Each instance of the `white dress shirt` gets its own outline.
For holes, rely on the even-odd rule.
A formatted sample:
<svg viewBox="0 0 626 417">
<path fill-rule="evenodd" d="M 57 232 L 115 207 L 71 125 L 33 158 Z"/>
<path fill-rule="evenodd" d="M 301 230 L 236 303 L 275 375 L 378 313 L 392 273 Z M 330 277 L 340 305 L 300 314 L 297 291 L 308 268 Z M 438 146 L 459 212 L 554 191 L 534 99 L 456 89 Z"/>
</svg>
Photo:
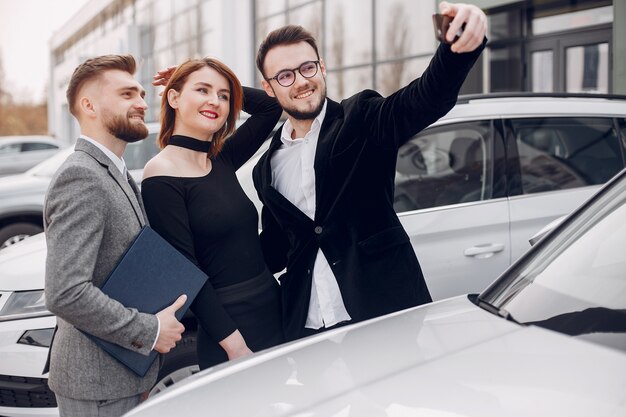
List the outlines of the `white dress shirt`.
<svg viewBox="0 0 626 417">
<path fill-rule="evenodd" d="M 81 138 L 89 142 L 95 146 L 99 149 L 113 162 L 116 167 L 124 177 L 127 180 L 127 169 L 124 160 L 118 156 L 105 146 L 99 142 L 85 135 L 80 135 L 80 139 Z M 152 351 L 156 345 L 160 331 L 160 321 L 157 316 L 157 335 L 152 345 Z"/>
<path fill-rule="evenodd" d="M 293 127 L 289 120 L 283 126 L 281 134 L 282 145 L 272 156 L 271 160 L 272 174 L 272 185 L 288 200 L 310 218 L 314 220 L 316 205 L 314 161 L 320 131 L 326 112 L 326 101 L 321 112 L 313 121 L 310 131 L 302 138 L 292 139 Z M 309 308 L 305 327 L 315 329 L 331 326 L 351 319 L 345 307 L 337 281 L 323 252 L 319 249 L 314 263 Z"/>
</svg>

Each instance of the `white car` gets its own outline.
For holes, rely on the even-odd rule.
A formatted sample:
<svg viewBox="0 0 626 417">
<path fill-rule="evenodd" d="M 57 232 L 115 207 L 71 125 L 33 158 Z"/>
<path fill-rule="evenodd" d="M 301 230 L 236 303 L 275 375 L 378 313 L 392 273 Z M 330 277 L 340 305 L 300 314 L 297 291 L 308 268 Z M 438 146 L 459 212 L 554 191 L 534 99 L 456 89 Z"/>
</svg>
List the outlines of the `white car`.
<svg viewBox="0 0 626 417">
<path fill-rule="evenodd" d="M 11 174 L 21 173 L 52 156 L 63 147 L 61 143 L 50 136 L 34 135 L 28 136 L 6 136 L 0 137 L 0 176 Z"/>
<path fill-rule="evenodd" d="M 529 417 L 542 416 L 593 417 L 620 417 L 626 415 L 626 270 L 626 173 L 625 169 L 589 202 L 557 226 L 480 295 L 461 296 L 410 309 L 306 338 L 201 372 L 158 394 L 128 413 L 126 417 L 187 416 L 278 416 L 287 417 L 332 416 L 336 417 L 359 416 L 420 417 L 424 416 Z"/>
<path fill-rule="evenodd" d="M 448 114 L 416 136 L 400 148 L 396 168 L 394 207 L 418 257 L 427 285 L 434 300 L 482 290 L 529 248 L 528 240 L 544 226 L 559 217 L 568 214 L 594 193 L 603 184 L 625 166 L 626 144 L 626 100 L 602 96 L 552 94 L 542 95 L 524 93 L 516 95 L 462 97 Z M 260 204 L 251 179 L 252 170 L 260 154 L 239 169 L 238 176 L 247 194 L 260 210 Z"/>
</svg>

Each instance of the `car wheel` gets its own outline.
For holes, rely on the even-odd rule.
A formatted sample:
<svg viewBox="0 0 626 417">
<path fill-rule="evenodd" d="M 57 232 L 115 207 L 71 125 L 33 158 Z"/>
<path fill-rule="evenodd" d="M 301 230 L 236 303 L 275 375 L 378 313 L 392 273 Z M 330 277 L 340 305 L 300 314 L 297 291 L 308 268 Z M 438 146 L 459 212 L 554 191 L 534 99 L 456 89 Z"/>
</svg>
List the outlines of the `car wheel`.
<svg viewBox="0 0 626 417">
<path fill-rule="evenodd" d="M 196 333 L 185 335 L 170 352 L 163 356 L 163 364 L 158 374 L 157 382 L 150 392 L 148 397 L 152 397 L 175 383 L 187 377 L 199 372 L 196 350 Z"/>
<path fill-rule="evenodd" d="M 39 226 L 34 224 L 28 223 L 16 223 L 3 227 L 5 228 L 0 229 L 0 249 L 3 249 L 16 243 L 28 237 L 42 232 L 44 230 Z"/>
</svg>

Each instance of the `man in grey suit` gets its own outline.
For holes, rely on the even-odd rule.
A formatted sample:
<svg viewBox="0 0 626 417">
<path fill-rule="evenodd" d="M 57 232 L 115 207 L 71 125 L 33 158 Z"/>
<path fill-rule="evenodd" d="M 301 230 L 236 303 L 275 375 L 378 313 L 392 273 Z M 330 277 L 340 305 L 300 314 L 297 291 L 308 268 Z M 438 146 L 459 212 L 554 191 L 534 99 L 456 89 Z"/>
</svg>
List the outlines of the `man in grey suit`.
<svg viewBox="0 0 626 417">
<path fill-rule="evenodd" d="M 133 56 L 107 55 L 87 60 L 76 68 L 69 83 L 67 97 L 71 112 L 78 120 L 82 132 L 75 149 L 53 177 L 46 197 L 44 218 L 47 246 L 45 289 L 47 307 L 57 318 L 58 328 L 51 348 L 49 385 L 56 395 L 61 416 L 119 416 L 138 404 L 142 394 L 150 389 L 156 381 L 159 364 L 158 359 L 142 379 L 95 345 L 81 330 L 147 356 L 152 349 L 165 354 L 180 340 L 184 327 L 173 315 L 183 305 L 187 297 L 182 295 L 169 307 L 153 316 L 126 307 L 102 293 L 99 288 L 145 223 L 145 215 L 137 186 L 127 172 L 122 156 L 127 143 L 143 139 L 149 134 L 143 120 L 147 106 L 143 98 L 146 93 L 133 76 L 136 65 Z"/>
</svg>

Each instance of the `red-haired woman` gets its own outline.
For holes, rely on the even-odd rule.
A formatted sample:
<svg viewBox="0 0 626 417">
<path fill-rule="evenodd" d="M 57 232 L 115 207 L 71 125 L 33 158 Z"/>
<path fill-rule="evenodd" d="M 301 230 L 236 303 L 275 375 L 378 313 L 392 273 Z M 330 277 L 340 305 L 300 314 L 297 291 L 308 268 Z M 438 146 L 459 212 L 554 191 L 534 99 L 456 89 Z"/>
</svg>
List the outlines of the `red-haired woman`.
<svg viewBox="0 0 626 417">
<path fill-rule="evenodd" d="M 280 117 L 281 107 L 261 90 L 243 88 L 234 73 L 224 64 L 213 58 L 188 60 L 165 78 L 167 82 L 161 105 L 161 129 L 158 140 L 162 151 L 145 165 L 142 194 L 148 219 L 153 228 L 208 275 L 209 280 L 194 301 L 191 308 L 198 320 L 198 356 L 201 369 L 278 344 L 283 341 L 279 286 L 265 265 L 258 236 L 258 214 L 252 202 L 246 197 L 234 172 L 257 151 Z M 235 123 L 242 108 L 252 116 L 235 131 Z"/>
</svg>

